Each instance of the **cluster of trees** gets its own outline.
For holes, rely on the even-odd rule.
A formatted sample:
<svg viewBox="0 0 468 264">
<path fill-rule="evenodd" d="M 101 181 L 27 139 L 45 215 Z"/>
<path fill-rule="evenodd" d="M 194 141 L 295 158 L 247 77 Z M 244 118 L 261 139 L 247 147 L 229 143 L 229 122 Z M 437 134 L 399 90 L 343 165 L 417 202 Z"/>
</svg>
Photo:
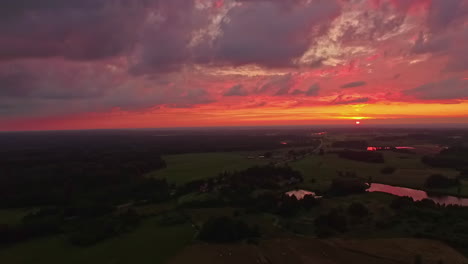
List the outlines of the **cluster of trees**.
<svg viewBox="0 0 468 264">
<path fill-rule="evenodd" d="M 73 245 L 86 246 L 92 245 L 100 241 L 134 229 L 139 223 L 140 217 L 134 210 L 130 210 L 120 213 L 114 212 L 114 207 L 103 205 L 90 204 L 89 206 L 72 207 L 64 208 L 55 207 L 43 208 L 38 211 L 25 216 L 19 224 L 10 226 L 6 225 L 0 226 L 0 244 L 9 244 L 16 243 L 39 237 L 57 234 L 65 234 Z"/>
<path fill-rule="evenodd" d="M 20 154 L 27 152 L 42 152 L 47 149 L 62 152 L 66 149 L 73 151 L 80 151 L 84 150 L 90 152 L 108 150 L 139 150 L 164 154 L 173 154 L 209 152 L 243 151 L 268 150 L 282 148 L 316 146 L 319 141 L 311 138 L 307 129 L 297 131 L 239 130 L 231 130 L 200 130 L 196 131 L 182 130 L 171 131 L 139 130 L 73 131 L 26 133 L 2 133 L 0 140 L 1 152 L 15 152 Z M 284 141 L 288 141 L 287 146 L 279 143 Z"/>
<path fill-rule="evenodd" d="M 298 171 L 294 170 L 289 166 L 277 166 L 269 164 L 271 165 L 259 166 L 255 166 L 242 171 L 226 172 L 221 173 L 216 177 L 202 180 L 198 180 L 190 182 L 177 188 L 177 192 L 179 195 L 194 192 L 218 192 L 226 196 L 234 196 L 247 195 L 258 189 L 278 189 L 287 186 L 297 184 L 303 182 L 303 175 Z"/>
<path fill-rule="evenodd" d="M 226 172 L 219 175 L 218 187 L 230 190 L 245 190 L 249 192 L 259 189 L 278 189 L 284 186 L 295 184 L 302 182 L 303 178 L 302 174 L 288 166 L 281 166 L 267 165 L 265 166 L 254 166 L 242 171 L 234 172 Z"/>
<path fill-rule="evenodd" d="M 459 206 L 445 206 L 436 204 L 431 200 L 426 199 L 421 201 L 415 202 L 410 197 L 398 197 L 390 204 L 395 213 L 391 221 L 393 223 L 387 228 L 392 228 L 399 225 L 406 227 L 407 235 L 412 235 L 416 237 L 420 237 L 439 240 L 443 241 L 457 248 L 463 252 L 468 254 L 468 208 Z"/>
<path fill-rule="evenodd" d="M 337 141 L 333 142 L 332 147 L 337 148 L 353 149 L 357 149 L 366 150 L 368 146 L 368 144 L 366 141 L 354 140 L 351 140 L 347 141 Z"/>
<path fill-rule="evenodd" d="M 341 158 L 371 163 L 383 163 L 385 162 L 383 154 L 378 152 L 364 151 L 358 151 L 344 150 L 346 151 L 342 151 L 338 152 L 339 157 Z"/>
<path fill-rule="evenodd" d="M 121 214 L 114 216 L 107 215 L 102 217 L 85 219 L 75 223 L 71 231 L 68 235 L 69 240 L 73 245 L 80 246 L 91 246 L 101 241 L 132 230 L 140 224 L 140 216 L 133 210 L 128 210 Z"/>
<path fill-rule="evenodd" d="M 302 199 L 298 200 L 293 194 L 292 196 L 286 195 L 282 195 L 277 202 L 275 207 L 270 208 L 272 213 L 276 213 L 282 216 L 287 217 L 291 217 L 297 215 L 300 211 L 305 210 L 310 210 L 320 204 L 320 199 L 315 198 L 311 195 L 305 195 Z"/>
<path fill-rule="evenodd" d="M 448 188 L 461 185 L 460 184 L 460 180 L 457 178 L 449 178 L 440 174 L 434 174 L 430 176 L 429 176 L 425 182 L 425 186 L 429 188 Z"/>
<path fill-rule="evenodd" d="M 400 140 L 404 140 L 408 138 L 409 137 L 405 135 L 401 136 L 391 135 L 393 136 L 377 136 L 373 139 L 376 141 L 386 141 L 388 142 Z"/>
<path fill-rule="evenodd" d="M 347 234 L 354 232 L 366 230 L 377 234 L 380 232 L 391 233 L 419 238 L 425 238 L 443 241 L 464 253 L 468 253 L 468 208 L 459 206 L 447 206 L 435 204 L 432 200 L 427 199 L 415 202 L 410 197 L 396 197 L 388 206 L 388 208 L 382 207 L 371 212 L 367 206 L 359 202 L 355 202 L 351 204 L 346 208 L 341 207 L 335 208 L 326 213 L 321 214 L 316 217 L 314 223 L 316 236 L 325 237 Z"/>
<path fill-rule="evenodd" d="M 145 173 L 166 167 L 166 163 L 155 150 L 145 148 L 139 149 L 129 146 L 122 148 L 83 145 L 81 148 L 78 144 L 70 143 L 70 149 L 58 147 L 52 143 L 51 149 L 31 149 L 17 152 L 13 151 L 10 156 L 0 152 L 0 166 L 2 170 L 0 177 L 0 208 L 37 207 L 39 210 L 24 217 L 21 223 L 13 226 L 0 226 L 0 243 L 7 244 L 18 242 L 41 236 L 46 236 L 60 233 L 68 236 L 73 244 L 84 246 L 89 245 L 131 229 L 138 223 L 139 216 L 132 212 L 116 213 L 117 205 L 134 201 L 157 202 L 168 200 L 173 187 L 163 179 L 153 179 L 144 177 Z"/>
<path fill-rule="evenodd" d="M 453 168 L 460 170 L 468 169 L 468 148 L 459 146 L 454 146 L 443 150 L 438 154 L 434 156 L 425 156 L 422 158 L 422 162 L 429 165 L 434 167 Z"/>
<path fill-rule="evenodd" d="M 24 153 L 20 155 L 14 155 L 0 159 L 0 166 L 2 170 L 0 177 L 0 207 L 23 207 L 53 205 L 66 205 L 91 196 L 98 200 L 118 202 L 140 196 L 145 199 L 152 199 L 145 190 L 158 186 L 157 191 L 165 188 L 164 184 L 146 179 L 142 175 L 148 172 L 166 167 L 166 163 L 157 153 L 133 150 L 115 150 L 111 149 L 98 152 L 89 152 L 85 150 L 74 152 L 65 151 L 56 153 L 51 150 L 47 152 L 31 153 Z"/>
<path fill-rule="evenodd" d="M 366 191 L 369 187 L 369 186 L 363 179 L 356 177 L 341 177 L 334 178 L 327 193 L 330 195 L 340 196 L 366 192 Z"/>
<path fill-rule="evenodd" d="M 345 232 L 349 230 L 350 226 L 354 223 L 361 223 L 363 219 L 369 216 L 369 209 L 363 204 L 358 202 L 354 202 L 345 210 L 342 208 L 335 208 L 331 210 L 327 213 L 319 215 L 314 222 L 317 236 L 322 237 L 328 237 L 335 234 Z"/>
<path fill-rule="evenodd" d="M 299 159 L 307 155 L 313 154 L 314 153 L 314 149 L 312 148 L 303 148 L 299 149 L 295 149 L 289 150 L 286 154 L 287 157 L 294 160 Z M 269 151 L 268 151 L 263 154 L 263 156 L 266 158 L 272 158 L 275 154 L 279 154 L 279 152 Z"/>
</svg>

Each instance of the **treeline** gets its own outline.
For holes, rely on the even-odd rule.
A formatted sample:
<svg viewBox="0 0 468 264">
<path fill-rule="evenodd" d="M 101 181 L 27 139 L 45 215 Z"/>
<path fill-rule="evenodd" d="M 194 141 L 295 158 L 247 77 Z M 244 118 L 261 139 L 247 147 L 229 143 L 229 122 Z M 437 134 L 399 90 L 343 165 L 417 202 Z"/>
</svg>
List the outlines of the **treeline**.
<svg viewBox="0 0 468 264">
<path fill-rule="evenodd" d="M 64 151 L 60 152 L 53 152 L 25 153 L 21 155 L 4 156 L 0 161 L 2 172 L 0 176 L 0 207 L 25 207 L 51 205 L 66 205 L 81 199 L 94 199 L 111 203 L 118 203 L 130 199 L 159 199 L 166 194 L 157 191 L 165 192 L 166 187 L 158 182 L 143 178 L 144 173 L 167 167 L 165 162 L 158 153 L 128 149 L 122 150 L 111 150 L 96 152 L 81 151 L 77 152 Z M 159 193 L 149 195 L 148 189 Z"/>
<path fill-rule="evenodd" d="M 395 198 L 391 205 L 392 209 L 396 212 L 389 227 L 396 225 L 407 225 L 411 231 L 408 233 L 414 236 L 444 241 L 452 246 L 461 250 L 465 253 L 468 253 L 468 208 L 464 207 L 448 205 L 450 206 L 437 205 L 431 200 L 426 200 L 415 202 L 410 198 L 406 197 Z"/>
<path fill-rule="evenodd" d="M 342 173 L 344 172 L 339 172 L 339 177 L 334 178 L 327 193 L 328 195 L 337 196 L 342 196 L 354 194 L 365 193 L 370 186 L 366 183 L 364 179 L 358 178 L 355 173 L 351 172 L 347 172 L 347 174 Z"/>
<path fill-rule="evenodd" d="M 422 162 L 429 165 L 434 167 L 453 168 L 460 170 L 468 170 L 468 148 L 464 147 L 454 146 L 443 150 L 438 154 L 434 156 L 425 156 L 422 158 Z"/>
<path fill-rule="evenodd" d="M 71 244 L 78 246 L 88 246 L 93 245 L 101 241 L 131 230 L 139 224 L 140 220 L 140 216 L 133 210 L 127 210 L 121 213 L 115 212 L 115 208 L 107 205 L 90 204 L 88 207 L 75 208 L 71 207 L 63 208 L 55 207 L 43 208 L 36 212 L 29 214 L 22 219 L 21 223 L 12 226 L 6 225 L 0 226 L 0 246 L 9 244 L 22 242 L 30 239 L 57 234 L 64 234 L 68 239 Z"/>
<path fill-rule="evenodd" d="M 9 153 L 17 153 L 21 155 L 28 152 L 44 152 L 44 150 L 62 153 L 64 150 L 75 151 L 101 152 L 108 150 L 135 150 L 155 152 L 162 154 L 174 154 L 204 152 L 251 151 L 294 147 L 317 146 L 320 141 L 310 137 L 306 131 L 270 131 L 266 130 L 210 131 L 198 131 L 180 130 L 176 131 L 126 130 L 107 130 L 105 131 L 86 131 L 19 133 L 3 133 L 0 139 L 0 156 Z M 280 143 L 285 141 L 289 142 L 286 146 Z"/>
<path fill-rule="evenodd" d="M 365 151 L 361 151 L 343 150 L 345 151 L 341 151 L 337 152 L 339 157 L 342 158 L 352 160 L 365 162 L 372 163 L 383 163 L 385 162 L 383 154 L 378 152 Z"/>
<path fill-rule="evenodd" d="M 460 180 L 457 176 L 457 178 L 449 178 L 440 174 L 433 174 L 426 179 L 425 186 L 429 188 L 448 188 L 461 185 Z"/>
<path fill-rule="evenodd" d="M 11 244 L 38 237 L 64 233 L 74 245 L 87 246 L 129 230 L 138 224 L 139 217 L 135 212 L 118 210 L 118 205 L 134 202 L 160 202 L 169 199 L 173 187 L 164 180 L 143 177 L 145 173 L 166 167 L 166 163 L 156 151 L 145 149 L 123 148 L 111 147 L 107 149 L 92 146 L 80 148 L 72 143 L 74 147 L 70 149 L 58 149 L 53 146 L 49 149 L 22 151 L 9 154 L 0 153 L 0 167 L 2 171 L 0 178 L 0 208 L 20 208 L 37 207 L 38 211 L 27 215 L 19 224 L 10 226 L 5 225 L 0 227 L 0 244 Z"/>
<path fill-rule="evenodd" d="M 259 189 L 278 189 L 282 187 L 299 183 L 303 181 L 303 177 L 301 173 L 288 166 L 277 166 L 269 164 L 271 165 L 259 166 L 255 166 L 242 171 L 226 172 L 220 173 L 217 177 L 189 182 L 185 185 L 179 186 L 177 190 L 178 194 L 185 194 L 193 192 L 202 192 L 206 193 L 211 192 L 219 192 L 225 194 L 231 193 L 240 194 L 247 194 Z"/>
<path fill-rule="evenodd" d="M 360 202 L 354 202 L 346 207 L 340 206 L 318 215 L 314 220 L 315 230 L 315 234 L 320 237 L 343 236 L 348 236 L 352 233 L 358 232 L 360 237 L 364 231 L 375 234 L 383 233 L 386 234 L 392 233 L 397 236 L 402 235 L 411 237 L 432 239 L 443 241 L 467 254 L 468 252 L 468 207 L 451 206 L 447 206 L 435 204 L 432 200 L 427 199 L 415 202 L 410 197 L 396 197 L 386 208 L 382 206 L 377 210 L 372 210 L 367 206 Z"/>
<path fill-rule="evenodd" d="M 357 149 L 366 150 L 368 146 L 368 144 L 366 141 L 354 140 L 350 140 L 346 141 L 337 141 L 333 142 L 332 147 L 337 148 L 353 149 Z"/>
<path fill-rule="evenodd" d="M 250 241 L 260 236 L 262 232 L 258 226 L 250 226 L 244 222 L 238 219 L 227 217 L 211 218 L 202 225 L 198 238 L 203 241 L 221 243 L 229 243 L 247 239 Z M 266 212 L 279 215 L 283 217 L 294 217 L 302 211 L 308 211 L 320 204 L 320 200 L 310 195 L 306 195 L 303 199 L 299 200 L 294 196 L 284 195 L 277 195 L 272 193 L 268 193 L 259 196 L 254 199 L 247 205 L 245 205 L 246 212 L 253 212 L 257 213 L 262 212 Z"/>
</svg>

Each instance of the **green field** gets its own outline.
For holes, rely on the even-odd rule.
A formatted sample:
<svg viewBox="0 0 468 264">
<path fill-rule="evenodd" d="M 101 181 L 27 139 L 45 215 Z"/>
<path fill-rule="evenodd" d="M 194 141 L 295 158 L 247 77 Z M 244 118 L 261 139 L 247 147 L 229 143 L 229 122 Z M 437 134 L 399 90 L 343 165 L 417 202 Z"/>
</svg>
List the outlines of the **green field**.
<svg viewBox="0 0 468 264">
<path fill-rule="evenodd" d="M 298 170 L 304 175 L 304 182 L 300 187 L 318 190 L 325 191 L 336 176 L 338 171 L 353 171 L 360 177 L 366 179 L 370 179 L 374 182 L 386 184 L 421 189 L 425 189 L 424 184 L 427 178 L 433 174 L 441 174 L 450 177 L 455 177 L 459 174 L 455 169 L 433 168 L 421 162 L 421 155 L 417 154 L 409 154 L 390 152 L 383 152 L 386 163 L 378 164 L 342 159 L 336 154 L 326 154 L 322 156 L 316 155 L 308 156 L 302 159 L 288 164 Z M 224 171 L 242 170 L 255 165 L 264 164 L 269 160 L 247 159 L 245 153 L 195 153 L 193 154 L 169 155 L 164 157 L 167 163 L 167 168 L 147 174 L 152 177 L 165 178 L 171 183 L 182 184 L 195 180 L 213 177 Z M 396 168 L 395 172 L 391 174 L 382 174 L 381 169 L 388 166 Z M 468 195 L 468 182 L 463 182 L 460 195 Z M 455 195 L 458 195 L 458 188 L 443 190 L 437 190 L 437 191 Z"/>
<path fill-rule="evenodd" d="M 405 154 L 390 152 L 384 152 L 385 163 L 378 164 L 349 160 L 340 158 L 335 154 L 326 154 L 322 156 L 310 156 L 296 162 L 290 163 L 292 167 L 300 171 L 304 176 L 304 182 L 302 187 L 317 190 L 325 191 L 336 176 L 338 171 L 351 171 L 356 173 L 360 177 L 366 179 L 371 179 L 375 182 L 392 185 L 421 189 L 425 189 L 424 186 L 426 179 L 433 174 L 441 174 L 450 177 L 456 177 L 459 173 L 453 169 L 433 168 L 426 165 L 421 162 L 421 156 L 416 154 Z M 395 172 L 391 174 L 382 174 L 380 170 L 388 166 L 396 168 Z M 468 192 L 468 186 L 465 181 L 462 194 Z M 447 189 L 446 192 L 452 194 L 457 194 L 456 189 Z"/>
<path fill-rule="evenodd" d="M 110 240 L 102 242 L 94 246 L 86 248 L 75 247 L 68 243 L 64 237 L 58 236 L 33 240 L 9 247 L 0 250 L 0 263 L 11 264 L 61 264 L 66 263 L 70 264 L 95 263 L 105 264 L 136 263 L 143 264 L 148 263 L 163 263 L 176 254 L 192 241 L 194 234 L 194 230 L 189 224 L 174 226 L 166 226 L 162 227 L 157 225 L 156 220 L 153 218 L 144 221 L 138 229 L 132 232 Z"/>
<path fill-rule="evenodd" d="M 167 168 L 147 174 L 152 177 L 162 178 L 166 178 L 170 183 L 181 184 L 195 180 L 213 177 L 217 176 L 220 172 L 238 170 L 242 170 L 255 165 L 264 163 L 262 160 L 248 159 L 245 154 L 236 152 L 230 153 L 197 153 L 191 154 L 169 155 L 163 157 L 167 164 Z"/>
</svg>

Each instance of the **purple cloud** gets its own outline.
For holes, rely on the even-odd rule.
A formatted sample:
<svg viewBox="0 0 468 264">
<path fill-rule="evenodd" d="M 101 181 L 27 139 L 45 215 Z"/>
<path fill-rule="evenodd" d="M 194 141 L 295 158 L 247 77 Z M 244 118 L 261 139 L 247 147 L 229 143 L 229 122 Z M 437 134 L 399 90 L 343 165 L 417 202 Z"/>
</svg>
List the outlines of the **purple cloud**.
<svg viewBox="0 0 468 264">
<path fill-rule="evenodd" d="M 424 84 L 416 88 L 404 91 L 404 94 L 420 99 L 425 100 L 444 100 L 459 99 L 463 99 L 468 97 L 468 80 L 462 80 L 454 78 Z"/>
<path fill-rule="evenodd" d="M 248 95 L 248 93 L 244 88 L 242 85 L 238 84 L 239 85 L 236 85 L 227 90 L 224 94 L 224 96 L 244 96 Z"/>
<path fill-rule="evenodd" d="M 364 81 L 354 81 L 356 82 L 352 82 L 341 85 L 340 88 L 346 89 L 347 88 L 353 88 L 367 85 L 368 84 Z"/>
</svg>

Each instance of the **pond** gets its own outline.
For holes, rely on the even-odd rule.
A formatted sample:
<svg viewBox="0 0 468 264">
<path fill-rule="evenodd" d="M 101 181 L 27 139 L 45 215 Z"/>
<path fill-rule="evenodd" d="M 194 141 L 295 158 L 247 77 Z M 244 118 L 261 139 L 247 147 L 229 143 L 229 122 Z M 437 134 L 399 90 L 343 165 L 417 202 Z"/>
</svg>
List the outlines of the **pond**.
<svg viewBox="0 0 468 264">
<path fill-rule="evenodd" d="M 426 192 L 421 190 L 414 189 L 402 187 L 393 186 L 384 184 L 372 183 L 369 188 L 367 192 L 381 192 L 390 194 L 398 196 L 407 196 L 412 198 L 413 200 L 418 201 L 425 199 L 429 199 L 433 201 L 438 204 L 445 205 L 451 205 L 468 206 L 468 198 L 462 198 L 453 196 L 443 195 L 438 196 L 434 195 L 430 195 Z"/>
</svg>

